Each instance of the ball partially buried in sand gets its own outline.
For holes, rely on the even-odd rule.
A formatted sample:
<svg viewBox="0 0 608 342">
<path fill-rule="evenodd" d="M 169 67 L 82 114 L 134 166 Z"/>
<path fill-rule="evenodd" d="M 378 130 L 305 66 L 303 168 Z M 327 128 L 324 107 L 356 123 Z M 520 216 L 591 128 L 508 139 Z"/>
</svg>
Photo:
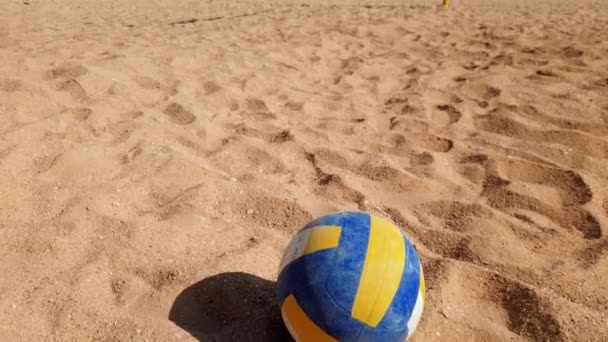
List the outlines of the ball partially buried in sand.
<svg viewBox="0 0 608 342">
<path fill-rule="evenodd" d="M 422 266 L 411 243 L 400 229 L 387 220 L 362 212 L 340 212 L 318 218 L 309 223 L 294 236 L 283 256 L 278 277 L 278 293 L 283 320 L 294 339 L 299 342 L 342 341 L 404 341 L 413 334 L 422 314 L 425 289 Z"/>
</svg>

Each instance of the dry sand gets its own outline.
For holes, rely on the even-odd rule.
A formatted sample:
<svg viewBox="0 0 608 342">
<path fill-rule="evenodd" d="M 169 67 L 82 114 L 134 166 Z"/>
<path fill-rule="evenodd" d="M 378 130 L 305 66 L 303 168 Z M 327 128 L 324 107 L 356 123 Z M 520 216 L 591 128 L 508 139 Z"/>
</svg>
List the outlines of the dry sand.
<svg viewBox="0 0 608 342">
<path fill-rule="evenodd" d="M 287 340 L 272 292 L 281 254 L 293 233 L 311 218 L 337 210 L 359 209 L 390 217 L 410 235 L 424 263 L 428 287 L 425 313 L 413 341 L 608 341 L 608 190 L 608 3 L 585 1 L 455 1 L 449 10 L 437 6 L 439 1 L 381 3 L 337 2 L 332 6 L 306 1 L 267 2 L 136 0 L 127 1 L 5 0 L 0 6 L 0 334 L 3 341 L 170 340 L 241 341 Z"/>
</svg>

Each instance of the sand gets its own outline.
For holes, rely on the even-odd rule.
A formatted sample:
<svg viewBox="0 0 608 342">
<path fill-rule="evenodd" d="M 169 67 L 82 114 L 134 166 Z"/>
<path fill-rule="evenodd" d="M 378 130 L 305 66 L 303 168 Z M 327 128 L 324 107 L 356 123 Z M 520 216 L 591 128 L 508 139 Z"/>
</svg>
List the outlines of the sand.
<svg viewBox="0 0 608 342">
<path fill-rule="evenodd" d="M 289 341 L 280 319 L 273 291 L 281 255 L 293 233 L 312 218 L 338 210 L 363 210 L 389 218 L 401 226 L 412 240 L 422 260 L 428 288 L 425 311 L 413 341 L 608 341 L 608 190 L 608 3 L 599 1 L 453 1 L 449 10 L 437 6 L 440 1 L 357 2 L 287 1 L 268 2 L 136 0 L 127 1 L 9 0 L 0 4 L 0 336 L 7 341 Z"/>
</svg>

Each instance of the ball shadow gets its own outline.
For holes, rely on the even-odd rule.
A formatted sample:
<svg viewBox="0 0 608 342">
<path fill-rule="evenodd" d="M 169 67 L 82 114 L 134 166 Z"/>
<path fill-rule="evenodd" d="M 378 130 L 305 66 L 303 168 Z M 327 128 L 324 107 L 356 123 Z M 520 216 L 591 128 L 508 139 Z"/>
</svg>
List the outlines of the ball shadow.
<svg viewBox="0 0 608 342">
<path fill-rule="evenodd" d="M 206 278 L 188 287 L 177 296 L 168 316 L 170 320 L 200 341 L 293 341 L 283 323 L 276 297 L 276 283 L 250 274 L 236 272 L 232 273 L 223 273 Z"/>
</svg>

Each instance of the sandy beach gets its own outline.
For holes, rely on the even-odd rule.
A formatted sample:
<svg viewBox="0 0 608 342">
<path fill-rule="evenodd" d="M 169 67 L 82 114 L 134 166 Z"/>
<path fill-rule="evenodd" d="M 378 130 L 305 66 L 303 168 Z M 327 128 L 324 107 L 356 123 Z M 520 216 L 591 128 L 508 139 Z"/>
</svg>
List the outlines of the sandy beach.
<svg viewBox="0 0 608 342">
<path fill-rule="evenodd" d="M 542 1 L 452 0 L 449 8 L 442 8 L 439 1 L 324 1 L 6 0 L 0 6 L 0 340 L 13 341 L 290 341 L 275 298 L 275 283 L 281 256 L 292 235 L 311 219 L 339 210 L 362 210 L 391 219 L 409 235 L 423 263 L 427 287 L 424 314 L 412 341 L 608 341 L 608 1 Z"/>
</svg>

